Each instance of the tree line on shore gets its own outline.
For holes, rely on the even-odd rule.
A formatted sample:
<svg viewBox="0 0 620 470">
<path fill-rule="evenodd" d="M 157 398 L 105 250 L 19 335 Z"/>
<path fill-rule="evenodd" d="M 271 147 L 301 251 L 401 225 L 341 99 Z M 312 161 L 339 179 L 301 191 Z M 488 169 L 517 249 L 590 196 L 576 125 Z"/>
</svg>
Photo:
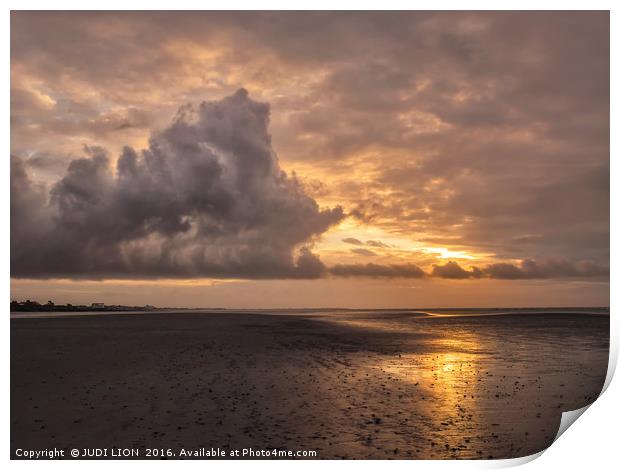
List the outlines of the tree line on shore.
<svg viewBox="0 0 620 470">
<path fill-rule="evenodd" d="M 107 305 L 103 303 L 92 303 L 89 305 L 57 304 L 50 300 L 46 303 L 42 304 L 36 301 L 29 300 L 23 301 L 16 301 L 14 300 L 10 302 L 10 311 L 15 312 L 22 311 L 26 312 L 43 311 L 128 311 L 145 311 L 154 310 L 157 308 L 151 305 L 137 306 L 113 305 Z"/>
</svg>

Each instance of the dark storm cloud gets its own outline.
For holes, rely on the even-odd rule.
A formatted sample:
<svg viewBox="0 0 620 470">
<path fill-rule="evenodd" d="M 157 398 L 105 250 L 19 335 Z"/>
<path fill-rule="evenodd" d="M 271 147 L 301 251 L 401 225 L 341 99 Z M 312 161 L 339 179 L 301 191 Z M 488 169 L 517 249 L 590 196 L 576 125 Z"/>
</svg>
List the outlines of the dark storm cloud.
<svg viewBox="0 0 620 470">
<path fill-rule="evenodd" d="M 268 131 L 269 105 L 251 100 L 244 89 L 220 101 L 203 102 L 197 107 L 183 106 L 169 127 L 152 135 L 148 149 L 140 152 L 126 146 L 114 169 L 106 151 L 99 147 L 85 147 L 86 157 L 71 161 L 64 177 L 50 188 L 48 202 L 43 188 L 32 184 L 20 159 L 12 158 L 11 198 L 12 238 L 12 277 L 182 277 L 313 278 L 322 275 L 325 267 L 306 245 L 344 217 L 341 208 L 320 210 L 315 201 L 305 194 L 296 180 L 281 172 Z"/>
<path fill-rule="evenodd" d="M 44 243 L 44 238 L 40 237 L 40 233 L 49 233 L 51 220 L 45 208 L 47 198 L 46 193 L 46 187 L 42 184 L 33 182 L 28 176 L 26 168 L 23 163 L 18 157 L 10 155 L 10 213 L 11 223 L 10 227 L 11 245 L 12 275 L 13 273 L 13 260 L 19 259 L 21 264 L 18 269 L 28 271 L 36 268 L 42 260 L 39 255 L 39 250 L 32 251 L 37 248 L 34 243 Z"/>
</svg>

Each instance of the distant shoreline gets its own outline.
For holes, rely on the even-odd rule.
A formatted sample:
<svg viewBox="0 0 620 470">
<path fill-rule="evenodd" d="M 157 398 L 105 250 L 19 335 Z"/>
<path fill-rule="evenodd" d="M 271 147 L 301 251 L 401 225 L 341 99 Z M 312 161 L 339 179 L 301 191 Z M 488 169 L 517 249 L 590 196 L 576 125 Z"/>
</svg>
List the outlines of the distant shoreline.
<svg viewBox="0 0 620 470">
<path fill-rule="evenodd" d="M 88 310 L 10 311 L 10 319 L 43 318 L 61 318 L 85 316 L 100 316 L 156 314 L 193 313 L 199 314 L 204 313 L 250 314 L 259 315 L 288 315 L 292 316 L 315 315 L 334 313 L 381 313 L 408 314 L 432 317 L 442 317 L 495 316 L 518 315 L 553 314 L 576 315 L 609 315 L 611 310 L 607 307 L 575 307 L 553 308 L 534 307 L 530 308 L 484 308 L 404 309 L 373 309 L 313 308 L 243 309 L 211 308 L 176 308 L 130 309 Z"/>
</svg>

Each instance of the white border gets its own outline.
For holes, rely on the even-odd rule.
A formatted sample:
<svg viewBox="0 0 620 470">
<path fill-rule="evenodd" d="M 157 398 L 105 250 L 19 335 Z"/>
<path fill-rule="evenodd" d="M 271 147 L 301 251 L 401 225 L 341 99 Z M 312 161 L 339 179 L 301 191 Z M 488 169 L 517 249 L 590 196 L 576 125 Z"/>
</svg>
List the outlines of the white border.
<svg viewBox="0 0 620 470">
<path fill-rule="evenodd" d="M 474 1 L 410 2 L 389 0 L 371 2 L 365 0 L 351 1 L 299 0 L 293 3 L 280 0 L 270 1 L 229 0 L 224 2 L 182 0 L 168 1 L 92 0 L 87 3 L 75 0 L 58 0 L 52 3 L 43 1 L 27 0 L 20 1 L 8 0 L 8 9 L 74 9 L 103 10 L 107 9 L 162 10 L 173 9 L 177 10 L 206 9 L 294 10 L 331 9 L 348 10 L 397 9 L 436 10 L 569 10 L 611 10 L 611 129 L 617 129 L 618 94 L 616 90 L 618 39 L 618 9 L 612 1 L 575 1 L 507 0 L 502 2 L 483 0 Z M 618 461 L 616 450 L 618 444 L 616 431 L 619 415 L 615 404 L 620 402 L 620 387 L 616 381 L 609 383 L 618 358 L 618 324 L 612 312 L 611 326 L 610 368 L 606 384 L 607 390 L 579 419 L 579 424 L 572 427 L 538 458 L 528 464 L 528 468 L 596 468 L 609 468 Z M 2 115 L 4 148 L 8 154 L 10 134 L 9 120 L 10 102 L 10 16 L 7 10 L 2 20 L 3 60 L 6 71 L 3 77 L 2 96 L 5 110 Z M 523 464 L 531 458 L 503 461 L 394 461 L 389 464 L 402 468 L 414 465 L 420 468 L 495 468 Z M 217 461 L 188 461 L 181 464 L 203 468 L 207 465 L 225 468 L 233 468 L 247 463 L 260 469 L 289 466 L 291 462 L 266 460 L 253 462 Z M 1 253 L 5 275 L 2 303 L 8 305 L 10 298 L 10 264 L 9 231 L 6 226 L 0 233 L 2 248 Z M 0 399 L 6 411 L 0 428 L 5 460 L 10 457 L 9 440 L 9 382 L 7 379 L 1 389 Z M 613 313 L 618 305 L 618 285 L 616 271 L 619 254 L 613 242 L 611 248 L 611 309 Z M 9 221 L 9 159 L 5 158 L 3 177 L 2 220 Z M 618 187 L 611 185 L 611 237 L 618 233 Z M 4 330 L 3 365 L 5 378 L 9 378 L 9 316 L 7 311 L 3 324 Z M 115 461 L 113 465 L 122 468 L 161 465 L 160 461 L 143 461 L 137 462 Z M 379 462 L 371 461 L 345 462 L 325 461 L 319 465 L 374 466 Z M 617 157 L 618 151 L 617 137 L 611 132 L 611 155 Z M 105 468 L 110 467 L 110 461 L 93 461 L 88 463 L 88 467 Z M 618 166 L 612 157 L 611 162 L 611 179 L 618 182 Z M 317 467 L 317 461 L 299 461 L 294 464 L 301 467 Z M 10 465 L 16 468 L 27 467 L 29 462 L 11 460 Z M 81 462 L 67 463 L 63 461 L 50 464 L 56 466 L 85 465 Z"/>
</svg>

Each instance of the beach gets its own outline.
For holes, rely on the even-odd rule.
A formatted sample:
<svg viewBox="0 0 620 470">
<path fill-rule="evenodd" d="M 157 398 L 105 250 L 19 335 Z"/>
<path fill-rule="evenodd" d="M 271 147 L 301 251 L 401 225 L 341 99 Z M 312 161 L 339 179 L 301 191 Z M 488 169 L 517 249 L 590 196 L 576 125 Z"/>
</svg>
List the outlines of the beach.
<svg viewBox="0 0 620 470">
<path fill-rule="evenodd" d="M 145 458 L 147 449 L 172 449 L 167 458 L 228 458 L 206 456 L 204 450 L 267 449 L 317 452 L 298 458 L 348 459 L 451 459 L 512 458 L 533 454 L 549 446 L 557 433 L 562 412 L 580 408 L 594 401 L 602 389 L 607 370 L 609 342 L 609 315 L 578 311 L 482 312 L 348 311 L 273 312 L 181 311 L 104 315 L 59 316 L 55 318 L 11 318 L 11 452 L 21 449 L 138 449 L 138 458 Z M 179 456 L 183 448 L 197 453 Z"/>
</svg>

